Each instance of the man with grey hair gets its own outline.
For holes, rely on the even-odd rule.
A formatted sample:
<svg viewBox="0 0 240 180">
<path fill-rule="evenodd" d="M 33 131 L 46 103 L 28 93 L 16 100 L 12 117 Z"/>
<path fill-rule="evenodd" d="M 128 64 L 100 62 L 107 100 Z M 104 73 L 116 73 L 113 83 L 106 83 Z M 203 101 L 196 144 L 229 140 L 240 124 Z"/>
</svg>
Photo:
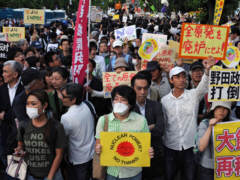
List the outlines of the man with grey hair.
<svg viewBox="0 0 240 180">
<path fill-rule="evenodd" d="M 1 160 L 6 159 L 6 155 L 8 154 L 12 154 L 17 144 L 16 138 L 17 132 L 17 125 L 15 121 L 15 116 L 12 105 L 17 94 L 21 93 L 23 91 L 23 87 L 20 81 L 20 77 L 22 72 L 22 65 L 19 63 L 13 60 L 9 60 L 4 63 L 3 68 L 3 74 L 4 84 L 0 86 L 0 158 Z M 1 165 L 1 163 L 6 166 L 5 162 L 0 162 Z M 0 180 L 1 178 L 1 173 L 0 175 Z"/>
<path fill-rule="evenodd" d="M 26 50 L 29 46 L 29 44 L 27 40 L 26 39 L 22 39 L 17 42 L 17 47 L 20 48 L 24 53 Z"/>
</svg>

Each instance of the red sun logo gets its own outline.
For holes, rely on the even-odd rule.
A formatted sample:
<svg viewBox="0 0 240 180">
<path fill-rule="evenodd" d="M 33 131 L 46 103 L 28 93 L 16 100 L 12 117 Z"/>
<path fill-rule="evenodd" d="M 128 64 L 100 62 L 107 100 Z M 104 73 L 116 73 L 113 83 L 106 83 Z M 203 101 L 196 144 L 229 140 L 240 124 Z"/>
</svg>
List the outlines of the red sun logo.
<svg viewBox="0 0 240 180">
<path fill-rule="evenodd" d="M 132 155 L 134 153 L 135 149 L 132 143 L 125 141 L 126 142 L 121 142 L 117 147 L 117 152 L 119 155 L 127 157 Z"/>
</svg>

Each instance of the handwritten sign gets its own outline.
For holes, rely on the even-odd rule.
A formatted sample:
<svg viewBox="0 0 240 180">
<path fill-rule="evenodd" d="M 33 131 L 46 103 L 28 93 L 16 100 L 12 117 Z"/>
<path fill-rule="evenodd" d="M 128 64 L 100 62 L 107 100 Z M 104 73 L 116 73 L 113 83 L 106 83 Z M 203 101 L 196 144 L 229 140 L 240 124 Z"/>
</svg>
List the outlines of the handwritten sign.
<svg viewBox="0 0 240 180">
<path fill-rule="evenodd" d="M 240 61 L 240 53 L 238 48 L 234 46 L 228 46 L 226 54 L 226 56 L 225 60 L 222 61 L 224 65 L 228 67 L 228 68 L 232 68 L 237 67 Z"/>
<path fill-rule="evenodd" d="M 30 9 L 25 9 L 24 12 L 24 24 L 44 24 L 45 22 L 45 14 L 44 10 Z"/>
<path fill-rule="evenodd" d="M 225 59 L 227 47 L 228 37 L 229 31 L 229 27 L 222 26 L 206 25 L 184 23 L 182 26 L 181 35 L 179 54 L 179 57 L 188 59 L 192 58 L 193 59 L 206 59 L 210 56 L 212 56 L 216 59 L 220 60 Z"/>
<path fill-rule="evenodd" d="M 209 88 L 208 95 L 208 100 L 209 102 L 214 101 L 239 101 L 240 99 L 240 80 L 239 82 L 240 77 L 240 73 L 239 69 L 223 69 L 219 67 L 213 67 L 210 72 Z"/>
<path fill-rule="evenodd" d="M 103 72 L 103 84 L 104 96 L 105 98 L 109 98 L 111 97 L 111 93 L 114 87 L 121 85 L 129 85 L 130 87 L 130 83 L 132 78 L 138 72 L 134 71 L 127 71 L 119 73 L 113 72 Z"/>
<path fill-rule="evenodd" d="M 7 54 L 8 55 L 9 46 L 8 42 L 4 41 L 0 41 L 0 61 L 6 61 L 8 58 Z"/>
<path fill-rule="evenodd" d="M 179 42 L 171 40 L 169 40 L 168 43 L 169 47 L 176 50 L 174 51 L 178 53 L 179 51 L 179 46 L 180 46 Z"/>
<path fill-rule="evenodd" d="M 214 174 L 215 180 L 239 180 L 240 174 L 240 125 L 240 121 L 233 121 L 235 122 L 231 122 L 219 123 L 214 126 L 214 131 L 213 135 L 214 141 L 214 163 L 215 161 L 214 168 Z"/>
<path fill-rule="evenodd" d="M 18 41 L 22 39 L 25 39 L 25 27 L 3 27 L 3 33 L 7 34 L 7 37 L 9 42 L 14 42 Z"/>
<path fill-rule="evenodd" d="M 149 167 L 150 165 L 149 148 L 150 150 L 150 133 L 140 133 L 120 132 L 101 132 L 100 135 L 101 142 L 102 148 L 102 152 L 100 158 L 100 164 L 103 166 L 115 166 L 136 167 Z"/>
<path fill-rule="evenodd" d="M 176 54 L 174 49 L 170 48 L 167 46 L 162 46 L 158 53 L 153 59 L 154 60 L 158 61 L 161 67 L 165 67 L 167 66 L 172 68 L 173 67 L 174 67 L 175 58 Z"/>
<path fill-rule="evenodd" d="M 130 26 L 128 26 L 123 28 L 117 29 L 114 31 L 115 38 L 118 39 L 125 40 L 126 37 L 129 41 L 136 39 L 137 38 L 136 31 L 136 26 L 134 25 Z"/>
</svg>

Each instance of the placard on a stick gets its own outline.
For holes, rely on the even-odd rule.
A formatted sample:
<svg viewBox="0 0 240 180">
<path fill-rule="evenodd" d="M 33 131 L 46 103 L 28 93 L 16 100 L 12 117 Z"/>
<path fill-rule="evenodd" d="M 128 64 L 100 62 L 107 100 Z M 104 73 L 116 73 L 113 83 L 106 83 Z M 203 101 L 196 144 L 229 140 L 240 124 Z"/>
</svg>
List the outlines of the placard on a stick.
<svg viewBox="0 0 240 180">
<path fill-rule="evenodd" d="M 24 24 L 44 24 L 45 22 L 45 12 L 44 10 L 30 9 L 25 9 L 24 12 Z"/>
<path fill-rule="evenodd" d="M 114 87 L 121 85 L 129 85 L 130 87 L 130 84 L 132 77 L 138 72 L 134 71 L 125 71 L 120 73 L 112 72 L 103 72 L 103 82 L 104 98 L 110 98 L 111 96 L 111 91 L 112 91 Z"/>
<path fill-rule="evenodd" d="M 9 42 L 16 42 L 20 40 L 25 38 L 25 27 L 3 27 L 3 33 L 7 34 L 7 37 Z"/>
<path fill-rule="evenodd" d="M 226 54 L 227 46 L 229 31 L 229 27 L 222 26 L 208 25 L 193 24 L 187 23 L 182 24 L 181 36 L 179 54 L 180 59 L 181 58 L 191 59 L 206 59 L 210 56 L 212 56 L 216 59 L 220 60 L 225 59 Z"/>
</svg>

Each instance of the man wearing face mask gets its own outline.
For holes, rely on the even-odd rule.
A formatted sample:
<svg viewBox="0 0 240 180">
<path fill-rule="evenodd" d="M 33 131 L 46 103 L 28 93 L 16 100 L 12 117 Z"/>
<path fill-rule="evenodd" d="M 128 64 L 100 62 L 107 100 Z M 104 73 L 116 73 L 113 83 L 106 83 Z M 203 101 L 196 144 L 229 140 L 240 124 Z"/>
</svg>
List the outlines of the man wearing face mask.
<svg viewBox="0 0 240 180">
<path fill-rule="evenodd" d="M 97 154 L 101 154 L 100 134 L 103 130 L 105 120 L 108 119 L 108 131 L 115 132 L 150 132 L 145 117 L 139 114 L 134 112 L 133 110 L 136 105 L 136 94 L 134 90 L 130 87 L 126 85 L 122 85 L 114 88 L 111 94 L 112 100 L 113 112 L 105 116 L 101 116 L 98 122 L 96 130 L 96 143 L 95 150 Z M 128 179 L 129 180 L 142 180 L 142 167 L 107 167 L 107 179 L 114 180 Z M 149 154 L 152 159 L 153 156 L 153 150 L 151 147 L 149 150 Z"/>
</svg>

